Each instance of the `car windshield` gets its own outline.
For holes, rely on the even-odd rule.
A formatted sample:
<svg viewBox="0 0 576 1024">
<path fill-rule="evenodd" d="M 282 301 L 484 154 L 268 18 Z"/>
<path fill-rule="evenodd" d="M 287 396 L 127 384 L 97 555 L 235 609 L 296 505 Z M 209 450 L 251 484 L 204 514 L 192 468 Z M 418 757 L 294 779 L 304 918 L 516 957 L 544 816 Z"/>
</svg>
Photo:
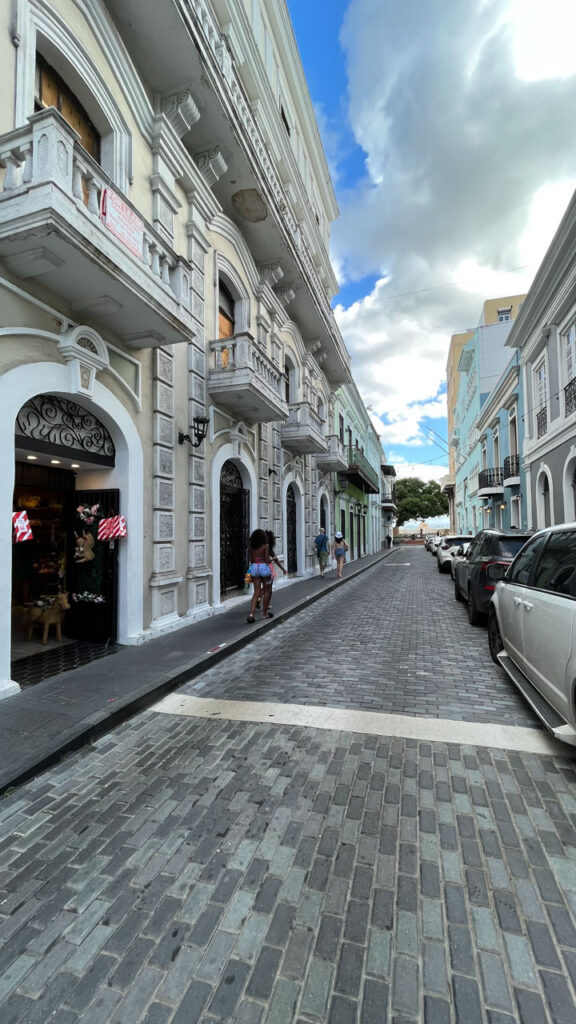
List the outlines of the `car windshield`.
<svg viewBox="0 0 576 1024">
<path fill-rule="evenodd" d="M 507 537 L 501 538 L 498 543 L 498 554 L 506 558 L 514 558 L 524 545 L 530 538 L 529 536 L 521 536 L 513 538 Z"/>
</svg>

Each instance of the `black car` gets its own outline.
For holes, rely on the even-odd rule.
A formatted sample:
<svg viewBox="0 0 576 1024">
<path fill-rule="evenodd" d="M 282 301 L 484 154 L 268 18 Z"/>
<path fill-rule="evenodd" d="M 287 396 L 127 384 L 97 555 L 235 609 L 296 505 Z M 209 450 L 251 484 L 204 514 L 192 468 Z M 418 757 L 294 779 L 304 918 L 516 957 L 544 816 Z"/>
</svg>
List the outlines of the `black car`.
<svg viewBox="0 0 576 1024">
<path fill-rule="evenodd" d="M 455 599 L 459 601 L 463 600 L 467 602 L 469 622 L 473 625 L 480 625 L 487 615 L 495 584 L 486 574 L 487 565 L 498 563 L 508 566 L 532 534 L 513 530 L 486 529 L 479 532 L 472 540 L 465 557 L 454 565 L 454 589 Z"/>
</svg>

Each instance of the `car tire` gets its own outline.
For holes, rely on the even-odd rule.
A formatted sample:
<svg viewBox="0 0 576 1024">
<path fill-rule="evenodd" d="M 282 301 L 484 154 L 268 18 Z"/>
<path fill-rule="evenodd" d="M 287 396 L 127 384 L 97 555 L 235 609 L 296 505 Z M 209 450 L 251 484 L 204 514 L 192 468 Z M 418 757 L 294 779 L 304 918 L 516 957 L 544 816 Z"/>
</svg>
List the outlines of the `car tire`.
<svg viewBox="0 0 576 1024">
<path fill-rule="evenodd" d="M 504 648 L 499 628 L 497 616 L 495 611 L 492 608 L 489 613 L 488 626 L 488 640 L 490 655 L 495 664 L 500 665 L 497 656 Z"/>
<path fill-rule="evenodd" d="M 476 608 L 471 590 L 468 588 L 467 610 L 469 623 L 473 626 L 481 626 L 484 620 L 484 617 Z"/>
<path fill-rule="evenodd" d="M 456 578 L 454 581 L 454 596 L 456 601 L 461 602 L 462 602 L 463 599 L 457 583 Z"/>
<path fill-rule="evenodd" d="M 438 560 L 437 566 L 439 574 L 440 572 L 441 574 L 444 570 L 442 565 Z"/>
</svg>

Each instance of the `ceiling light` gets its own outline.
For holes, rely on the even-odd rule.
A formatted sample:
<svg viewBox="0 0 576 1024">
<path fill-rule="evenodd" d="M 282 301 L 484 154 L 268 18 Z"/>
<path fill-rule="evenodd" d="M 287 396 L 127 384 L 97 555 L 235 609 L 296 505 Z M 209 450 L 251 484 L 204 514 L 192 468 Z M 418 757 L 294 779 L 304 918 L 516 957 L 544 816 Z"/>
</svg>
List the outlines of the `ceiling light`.
<svg viewBox="0 0 576 1024">
<path fill-rule="evenodd" d="M 31 461 L 37 460 L 37 456 L 33 455 L 28 455 L 26 458 Z"/>
<path fill-rule="evenodd" d="M 80 468 L 80 465 L 76 463 L 72 463 L 71 466 L 71 468 L 75 469 Z"/>
<path fill-rule="evenodd" d="M 54 459 L 52 459 L 51 462 L 52 465 L 58 465 L 60 464 L 60 460 Z"/>
</svg>

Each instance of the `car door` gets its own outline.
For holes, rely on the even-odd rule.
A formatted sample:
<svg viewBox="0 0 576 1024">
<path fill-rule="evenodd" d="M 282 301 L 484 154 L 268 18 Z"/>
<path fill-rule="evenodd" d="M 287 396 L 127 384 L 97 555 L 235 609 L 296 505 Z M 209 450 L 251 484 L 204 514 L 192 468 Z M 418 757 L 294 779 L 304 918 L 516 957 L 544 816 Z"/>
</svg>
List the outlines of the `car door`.
<svg viewBox="0 0 576 1024">
<path fill-rule="evenodd" d="M 465 556 L 455 567 L 455 577 L 458 588 L 464 598 L 467 598 L 468 584 L 470 569 L 479 551 L 482 542 L 483 534 L 477 534 L 475 538 L 471 541 Z"/>
<path fill-rule="evenodd" d="M 505 580 L 497 585 L 497 602 L 501 636 L 507 653 L 523 672 L 525 672 L 525 658 L 524 647 L 525 607 L 527 585 L 532 577 L 545 544 L 546 539 L 545 535 L 540 535 L 528 542 L 509 567 Z"/>
<path fill-rule="evenodd" d="M 523 598 L 524 610 L 524 670 L 527 677 L 562 717 L 570 719 L 570 696 L 566 687 L 566 670 L 572 654 L 576 593 L 576 530 L 563 530 L 550 534 Z"/>
</svg>

